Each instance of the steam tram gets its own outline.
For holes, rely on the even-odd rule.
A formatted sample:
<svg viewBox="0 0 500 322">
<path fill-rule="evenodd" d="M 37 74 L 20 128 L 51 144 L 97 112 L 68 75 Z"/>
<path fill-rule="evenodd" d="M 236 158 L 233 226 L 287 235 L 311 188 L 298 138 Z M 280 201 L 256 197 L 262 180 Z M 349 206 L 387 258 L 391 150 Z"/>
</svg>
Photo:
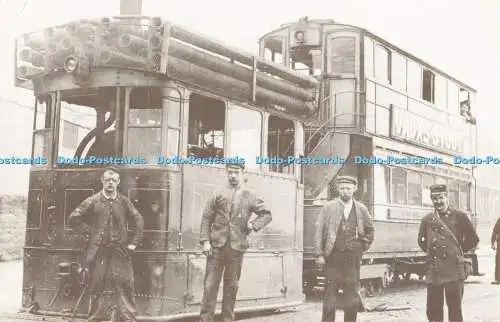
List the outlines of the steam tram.
<svg viewBox="0 0 500 322">
<path fill-rule="evenodd" d="M 357 177 L 360 184 L 356 198 L 369 206 L 374 217 L 376 236 L 372 248 L 364 255 L 361 275 L 362 283 L 371 291 L 380 290 L 389 279 L 408 278 L 413 274 L 424 277 L 425 254 L 418 247 L 416 238 L 420 220 L 432 207 L 428 187 L 435 183 L 448 183 L 451 205 L 469 213 L 477 228 L 476 197 L 479 193 L 476 186 L 476 169 L 467 164 L 457 164 L 453 157 L 468 157 L 476 155 L 477 127 L 471 108 L 475 106 L 476 90 L 398 47 L 362 28 L 338 23 L 332 20 L 310 20 L 306 17 L 265 34 L 260 40 L 260 55 L 308 75 L 313 75 L 320 80 L 318 114 L 315 120 L 305 124 L 305 154 L 309 156 L 334 155 L 348 160 L 343 164 L 331 164 L 320 167 L 304 165 L 302 170 L 304 178 L 304 259 L 303 277 L 306 292 L 322 283 L 322 276 L 314 266 L 313 249 L 314 223 L 324 201 L 336 196 L 331 181 L 340 173 Z M 466 255 L 472 257 L 475 274 L 479 274 L 477 256 L 472 253 Z"/>
<path fill-rule="evenodd" d="M 83 199 L 100 190 L 99 176 L 112 157 L 121 164 L 121 192 L 129 196 L 144 216 L 146 232 L 134 259 L 137 301 L 142 320 L 157 320 L 198 315 L 203 288 L 204 262 L 198 243 L 201 209 L 212 190 L 227 183 L 223 164 L 160 162 L 158 156 L 191 156 L 199 160 L 210 157 L 243 157 L 247 162 L 247 185 L 260 192 L 273 212 L 273 221 L 263 231 L 251 236 L 250 249 L 245 259 L 237 304 L 238 311 L 260 310 L 300 304 L 304 299 L 303 291 L 321 284 L 321 275 L 312 264 L 313 224 L 323 201 L 335 195 L 330 183 L 339 174 L 357 175 L 360 185 L 357 197 L 371 207 L 378 232 L 373 246 L 364 259 L 362 279 L 384 284 L 387 276 L 420 271 L 422 255 L 416 243 L 419 217 L 429 209 L 426 188 L 432 183 L 445 180 L 452 188 L 452 201 L 475 214 L 473 169 L 451 165 L 452 155 L 466 155 L 475 149 L 475 127 L 470 111 L 474 90 L 363 29 L 328 21 L 301 19 L 261 37 L 259 56 L 249 54 L 158 18 L 123 16 L 74 22 L 23 35 L 16 43 L 16 85 L 33 91 L 36 98 L 32 156 L 44 156 L 49 162 L 31 168 L 23 280 L 23 307 L 34 313 L 63 315 L 68 307 L 82 315 L 86 313 L 88 295 L 79 302 L 85 278 L 78 273 L 85 237 L 76 235 L 66 225 L 66 217 Z M 409 156 L 428 156 L 430 152 L 444 159 L 443 165 L 375 165 L 357 164 L 354 157 Z M 342 156 L 345 163 L 315 164 L 257 162 L 256 156 L 272 158 Z M 468 92 L 460 114 L 453 102 L 459 105 L 459 87 Z M 386 49 L 387 56 L 383 60 L 378 47 Z"/>
<path fill-rule="evenodd" d="M 272 157 L 285 155 L 298 156 L 303 154 L 303 118 L 313 113 L 317 80 L 223 44 L 155 17 L 122 17 L 70 23 L 23 35 L 17 44 L 17 86 L 33 90 L 36 97 L 36 109 L 33 137 L 33 157 L 44 156 L 49 162 L 33 166 L 30 175 L 23 281 L 23 306 L 31 312 L 60 315 L 70 308 L 78 314 L 86 314 L 88 295 L 82 297 L 86 277 L 78 273 L 85 243 L 84 236 L 76 235 L 68 228 L 66 218 L 80 202 L 101 189 L 99 181 L 103 168 L 115 162 L 121 170 L 121 192 L 129 196 L 144 217 L 145 223 L 144 239 L 133 259 L 138 307 L 141 319 L 154 320 L 194 316 L 198 314 L 202 295 L 205 260 L 199 245 L 199 227 L 204 203 L 216 188 L 227 184 L 224 164 L 201 162 L 210 157 L 237 157 L 246 159 L 248 185 L 262 194 L 273 213 L 273 220 L 265 229 L 252 236 L 241 279 L 237 310 L 256 310 L 301 304 L 304 298 L 301 281 L 302 257 L 303 192 L 300 168 L 292 164 L 278 167 L 256 163 L 256 156 Z M 171 161 L 174 156 L 195 158 L 193 163 Z"/>
</svg>

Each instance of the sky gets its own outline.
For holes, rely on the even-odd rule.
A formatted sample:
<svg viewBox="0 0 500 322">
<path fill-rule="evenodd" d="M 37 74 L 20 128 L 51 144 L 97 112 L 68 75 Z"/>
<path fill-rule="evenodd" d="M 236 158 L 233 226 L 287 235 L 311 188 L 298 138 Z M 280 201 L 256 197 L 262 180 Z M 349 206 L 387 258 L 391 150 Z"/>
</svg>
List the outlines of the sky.
<svg viewBox="0 0 500 322">
<path fill-rule="evenodd" d="M 500 155 L 500 138 L 495 134 L 498 127 L 496 94 L 500 88 L 500 81 L 496 75 L 500 75 L 500 43 L 497 36 L 500 29 L 500 1 L 494 0 L 429 0 L 351 0 L 347 1 L 327 0 L 290 1 L 272 0 L 237 1 L 215 0 L 209 1 L 197 0 L 168 1 L 162 0 L 143 0 L 143 14 L 163 17 L 172 22 L 221 40 L 226 43 L 253 52 L 258 53 L 257 41 L 259 37 L 285 23 L 295 21 L 304 16 L 312 18 L 330 18 L 342 23 L 350 24 L 365 28 L 468 84 L 477 90 L 477 106 L 471 107 L 478 118 L 480 141 L 480 154 Z M 0 20 L 4 26 L 0 31 L 0 97 L 13 99 L 26 104 L 32 103 L 32 93 L 13 87 L 13 39 L 20 34 L 56 24 L 78 19 L 119 14 L 119 0 L 0 0 Z M 9 120 L 0 120 L 0 126 Z M 497 169 L 489 169 L 497 173 Z"/>
</svg>

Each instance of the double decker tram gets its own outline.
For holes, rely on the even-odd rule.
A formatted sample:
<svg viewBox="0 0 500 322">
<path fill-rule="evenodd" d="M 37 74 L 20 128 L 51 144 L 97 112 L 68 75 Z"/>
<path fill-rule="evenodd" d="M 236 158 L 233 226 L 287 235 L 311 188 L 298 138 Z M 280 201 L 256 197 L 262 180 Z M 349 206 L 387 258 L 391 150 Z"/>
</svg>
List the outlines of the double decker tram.
<svg viewBox="0 0 500 322">
<path fill-rule="evenodd" d="M 208 158 L 238 157 L 246 159 L 248 186 L 260 193 L 272 211 L 273 220 L 265 229 L 251 236 L 250 248 L 245 257 L 237 302 L 237 311 L 259 310 L 299 304 L 304 300 L 301 281 L 302 261 L 303 189 L 300 166 L 257 163 L 256 156 L 275 158 L 303 155 L 303 119 L 315 111 L 316 79 L 210 39 L 156 17 L 120 17 L 78 21 L 23 35 L 16 43 L 16 85 L 33 91 L 36 99 L 33 139 L 33 157 L 45 157 L 48 163 L 33 166 L 30 175 L 23 278 L 23 306 L 33 313 L 63 315 L 72 310 L 80 316 L 85 316 L 89 295 L 80 300 L 86 278 L 78 272 L 86 239 L 68 228 L 66 219 L 79 203 L 101 189 L 100 180 L 102 169 L 117 161 L 121 172 L 120 191 L 131 199 L 143 216 L 145 223 L 144 238 L 133 257 L 139 319 L 158 320 L 197 315 L 202 297 L 205 260 L 199 245 L 199 232 L 202 208 L 214 190 L 227 184 L 224 164 L 168 162 L 163 159 L 176 156 L 201 160 Z"/>
<path fill-rule="evenodd" d="M 339 173 L 358 177 L 359 187 L 356 198 L 367 205 L 373 214 L 376 234 L 372 247 L 364 256 L 361 271 L 362 284 L 375 291 L 386 284 L 388 278 L 409 278 L 412 273 L 423 276 L 425 255 L 417 245 L 418 229 L 421 217 L 432 209 L 428 187 L 435 183 L 447 183 L 450 190 L 450 205 L 469 213 L 474 224 L 477 225 L 474 168 L 469 164 L 458 164 L 453 157 L 468 157 L 476 155 L 477 127 L 471 108 L 475 107 L 475 90 L 469 86 L 365 29 L 328 20 L 310 20 L 306 17 L 268 33 L 260 39 L 260 55 L 305 74 L 314 76 L 320 81 L 318 117 L 305 125 L 305 154 L 312 157 L 333 156 L 345 159 L 345 163 L 333 163 L 323 166 L 303 165 L 304 186 L 304 286 L 309 290 L 321 284 L 323 276 L 314 266 L 313 249 L 314 223 L 324 200 L 335 196 L 332 181 Z M 476 255 L 471 253 L 475 273 L 479 275 Z"/>
</svg>

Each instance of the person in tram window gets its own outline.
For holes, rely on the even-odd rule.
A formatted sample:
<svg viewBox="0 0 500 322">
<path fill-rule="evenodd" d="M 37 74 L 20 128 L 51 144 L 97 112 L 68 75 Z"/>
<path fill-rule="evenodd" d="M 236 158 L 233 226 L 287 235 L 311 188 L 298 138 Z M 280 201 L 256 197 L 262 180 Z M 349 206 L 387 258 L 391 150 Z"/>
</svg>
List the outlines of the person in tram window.
<svg viewBox="0 0 500 322">
<path fill-rule="evenodd" d="M 326 279 L 325 293 L 323 301 L 322 321 L 335 321 L 336 309 L 344 309 L 344 321 L 356 321 L 358 312 L 364 309 L 359 291 L 361 257 L 364 251 L 368 250 L 374 240 L 374 227 L 369 211 L 365 205 L 353 198 L 354 193 L 356 192 L 358 183 L 356 178 L 348 176 L 339 176 L 336 180 L 336 188 L 340 196 L 328 202 L 321 209 L 316 222 L 314 241 L 316 261 L 317 265 L 323 268 Z"/>
<path fill-rule="evenodd" d="M 491 246 L 493 250 L 496 250 L 495 263 L 495 278 L 492 284 L 500 284 L 500 250 L 499 246 L 500 236 L 500 218 L 498 218 L 495 225 L 494 226 L 491 238 Z"/>
<path fill-rule="evenodd" d="M 107 168 L 100 179 L 104 189 L 83 201 L 69 216 L 69 225 L 78 232 L 89 235 L 88 243 L 85 252 L 84 266 L 89 268 L 90 283 L 89 288 L 90 296 L 88 321 L 109 320 L 106 316 L 109 311 L 109 307 L 103 303 L 102 295 L 108 282 L 112 285 L 114 293 L 112 307 L 112 319 L 122 322 L 136 321 L 136 306 L 134 296 L 134 277 L 131 256 L 142 239 L 144 224 L 143 217 L 127 197 L 118 192 L 118 186 L 120 182 L 120 176 L 117 170 L 113 168 Z M 134 227 L 133 232 L 129 237 L 127 228 L 127 221 Z"/>
<path fill-rule="evenodd" d="M 224 280 L 223 285 L 222 321 L 227 322 L 234 321 L 234 309 L 242 267 L 243 257 L 245 252 L 249 246 L 247 236 L 252 232 L 261 230 L 272 221 L 272 214 L 261 199 L 255 193 L 243 186 L 244 164 L 227 164 L 226 169 L 228 181 L 227 187 L 216 191 L 207 202 L 202 215 L 200 233 L 200 243 L 207 258 L 206 263 L 206 270 L 204 280 L 204 290 L 200 314 L 201 322 L 214 322 L 214 317 L 218 291 L 222 276 Z M 251 220 L 252 213 L 256 215 L 255 219 Z"/>
<path fill-rule="evenodd" d="M 418 243 L 421 249 L 427 253 L 427 262 L 425 276 L 427 287 L 427 317 L 429 321 L 443 321 L 443 315 L 444 297 L 446 297 L 446 303 L 448 307 L 448 320 L 458 322 L 463 321 L 462 308 L 462 300 L 464 289 L 464 282 L 468 274 L 467 266 L 463 254 L 471 250 L 477 246 L 479 239 L 472 223 L 466 213 L 449 207 L 447 186 L 443 184 L 437 184 L 430 187 L 431 199 L 435 210 L 422 218 L 418 236 Z"/>
</svg>

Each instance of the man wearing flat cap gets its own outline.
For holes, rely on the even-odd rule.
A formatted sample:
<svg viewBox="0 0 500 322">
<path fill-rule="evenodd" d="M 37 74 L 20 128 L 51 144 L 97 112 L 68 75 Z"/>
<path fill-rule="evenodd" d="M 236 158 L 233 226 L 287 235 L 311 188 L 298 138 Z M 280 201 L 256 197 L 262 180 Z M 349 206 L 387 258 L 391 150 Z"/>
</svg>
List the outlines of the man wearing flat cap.
<svg viewBox="0 0 500 322">
<path fill-rule="evenodd" d="M 466 213 L 449 207 L 447 186 L 443 184 L 437 184 L 430 187 L 431 199 L 435 210 L 422 218 L 418 238 L 418 243 L 422 250 L 427 253 L 426 277 L 427 289 L 427 317 L 429 321 L 443 321 L 443 315 L 444 297 L 448 308 L 448 320 L 456 322 L 463 321 L 462 308 L 462 300 L 464 289 L 464 281 L 467 277 L 468 273 L 466 262 L 463 254 L 471 250 L 477 246 L 479 239 L 469 218 Z"/>
<path fill-rule="evenodd" d="M 226 165 L 228 181 L 228 186 L 216 191 L 207 202 L 202 215 L 200 233 L 200 241 L 204 253 L 207 257 L 204 284 L 204 290 L 200 314 L 202 322 L 214 322 L 214 317 L 218 291 L 222 276 L 224 277 L 222 309 L 222 322 L 234 322 L 234 309 L 242 267 L 243 255 L 249 246 L 247 238 L 249 234 L 260 230 L 270 223 L 272 219 L 271 213 L 262 200 L 253 192 L 243 186 L 244 164 L 236 163 Z M 251 220 L 251 214 L 256 214 L 257 219 Z"/>
<path fill-rule="evenodd" d="M 374 229 L 371 217 L 367 208 L 364 204 L 353 199 L 353 196 L 357 189 L 357 179 L 349 176 L 341 176 L 336 179 L 336 186 L 339 196 L 324 205 L 318 216 L 315 229 L 315 248 L 316 264 L 324 268 L 324 273 L 327 281 L 323 303 L 322 321 L 335 321 L 336 309 L 344 309 L 344 321 L 356 321 L 358 312 L 363 308 L 359 295 L 360 265 L 363 252 L 369 249 L 373 241 L 374 235 Z"/>
</svg>

